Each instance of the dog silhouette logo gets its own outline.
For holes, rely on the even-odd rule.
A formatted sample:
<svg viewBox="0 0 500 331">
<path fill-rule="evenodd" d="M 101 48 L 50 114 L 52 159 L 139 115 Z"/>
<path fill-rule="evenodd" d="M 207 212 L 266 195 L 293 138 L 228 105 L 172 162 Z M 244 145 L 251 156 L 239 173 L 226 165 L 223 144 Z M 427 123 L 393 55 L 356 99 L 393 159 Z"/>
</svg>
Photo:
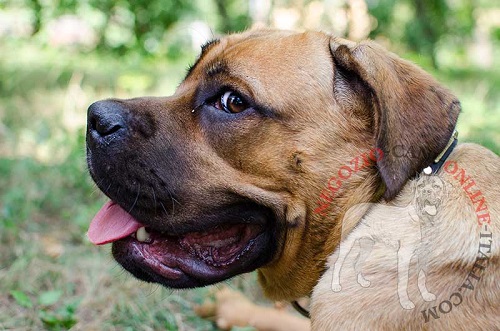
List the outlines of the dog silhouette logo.
<svg viewBox="0 0 500 331">
<path fill-rule="evenodd" d="M 359 219 L 355 230 L 350 232 L 340 243 L 338 251 L 338 257 L 333 267 L 332 291 L 337 292 L 343 290 L 340 279 L 342 268 L 347 257 L 355 245 L 359 245 L 359 253 L 354 259 L 354 270 L 358 284 L 363 287 L 370 287 L 372 282 L 363 275 L 362 269 L 363 264 L 369 257 L 375 243 L 381 243 L 393 249 L 397 258 L 397 292 L 401 306 L 405 309 L 413 309 L 415 305 L 408 296 L 408 287 L 410 264 L 413 257 L 417 257 L 418 287 L 424 301 L 434 301 L 437 297 L 428 290 L 426 282 L 427 265 L 429 254 L 429 244 L 433 237 L 435 221 L 439 213 L 439 208 L 445 196 L 446 186 L 444 181 L 436 175 L 422 175 L 414 184 L 414 199 L 407 206 L 385 205 L 370 203 L 359 204 L 349 209 L 344 217 L 344 223 L 349 219 Z M 400 222 L 402 231 L 395 231 L 393 226 L 387 226 L 390 222 Z"/>
</svg>

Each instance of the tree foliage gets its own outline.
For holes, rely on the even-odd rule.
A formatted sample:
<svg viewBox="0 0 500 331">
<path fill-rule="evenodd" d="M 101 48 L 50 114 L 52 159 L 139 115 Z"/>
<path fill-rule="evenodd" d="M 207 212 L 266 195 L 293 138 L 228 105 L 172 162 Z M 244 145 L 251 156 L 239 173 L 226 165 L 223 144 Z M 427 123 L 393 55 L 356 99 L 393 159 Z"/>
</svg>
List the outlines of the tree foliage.
<svg viewBox="0 0 500 331">
<path fill-rule="evenodd" d="M 472 0 L 459 0 L 451 2 L 446 0 L 382 0 L 375 2 L 368 1 L 370 13 L 378 20 L 378 26 L 372 31 L 371 36 L 376 37 L 377 35 L 394 36 L 411 50 L 429 57 L 433 66 L 437 68 L 436 50 L 438 43 L 445 38 L 456 40 L 463 44 L 471 35 L 474 25 L 473 12 L 475 8 Z"/>
<path fill-rule="evenodd" d="M 159 45 L 164 45 L 166 37 L 179 23 L 197 20 L 205 21 L 215 29 L 214 33 L 225 33 L 243 30 L 250 27 L 252 23 L 249 11 L 249 3 L 256 0 L 147 0 L 22 0 L 24 6 L 32 11 L 32 31 L 35 36 L 52 20 L 65 14 L 75 14 L 93 22 L 93 27 L 97 34 L 96 48 L 105 51 L 110 51 L 122 54 L 132 51 L 145 54 L 168 55 L 176 50 L 176 44 L 162 49 Z M 459 45 L 470 36 L 475 24 L 473 13 L 477 3 L 471 0 L 365 0 L 370 14 L 376 19 L 377 23 L 370 36 L 375 37 L 381 35 L 386 36 L 414 51 L 429 57 L 436 67 L 436 47 L 443 39 L 455 40 Z M 281 6 L 300 10 L 315 1 L 311 0 L 272 0 L 271 12 Z M 0 0 L 2 7 L 19 6 L 19 0 Z M 340 0 L 346 6 L 350 5 L 347 0 Z M 177 45 L 187 41 L 178 39 Z"/>
</svg>

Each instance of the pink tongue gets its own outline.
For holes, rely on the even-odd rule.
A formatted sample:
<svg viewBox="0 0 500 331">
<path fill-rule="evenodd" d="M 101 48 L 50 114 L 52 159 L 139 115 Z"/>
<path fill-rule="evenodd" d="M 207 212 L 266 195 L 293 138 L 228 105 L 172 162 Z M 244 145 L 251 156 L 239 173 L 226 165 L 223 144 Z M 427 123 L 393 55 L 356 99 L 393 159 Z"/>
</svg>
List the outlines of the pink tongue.
<svg viewBox="0 0 500 331">
<path fill-rule="evenodd" d="M 117 204 L 111 201 L 103 206 L 94 217 L 90 225 L 87 235 L 91 242 L 96 245 L 103 245 L 120 239 L 128 236 L 137 231 L 143 225 L 137 221 L 129 214 Z"/>
</svg>

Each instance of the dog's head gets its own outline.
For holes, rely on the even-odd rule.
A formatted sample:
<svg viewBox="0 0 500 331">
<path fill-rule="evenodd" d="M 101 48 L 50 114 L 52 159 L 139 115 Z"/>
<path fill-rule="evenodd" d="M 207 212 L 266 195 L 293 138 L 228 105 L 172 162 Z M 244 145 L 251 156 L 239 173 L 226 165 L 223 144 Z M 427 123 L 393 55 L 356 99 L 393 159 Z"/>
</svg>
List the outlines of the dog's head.
<svg viewBox="0 0 500 331">
<path fill-rule="evenodd" d="M 214 283 L 244 272 L 259 269 L 259 279 L 267 295 L 274 298 L 288 299 L 308 294 L 322 272 L 326 258 L 337 244 L 340 237 L 338 221 L 351 205 L 372 200 L 383 191 L 385 199 L 392 199 L 410 177 L 432 162 L 433 158 L 443 149 L 452 133 L 460 106 L 452 95 L 421 70 L 370 42 L 356 44 L 320 33 L 295 33 L 282 31 L 262 30 L 228 36 L 205 45 L 199 58 L 173 96 L 162 98 L 149 97 L 126 100 L 104 100 L 91 105 L 88 112 L 87 150 L 90 173 L 98 186 L 112 201 L 98 213 L 89 230 L 89 236 L 95 244 L 113 242 L 113 256 L 128 270 L 140 279 L 179 288 L 199 286 Z M 338 190 L 326 217 L 313 213 L 318 195 L 341 166 L 352 167 L 350 174 Z M 353 158 L 374 148 L 383 150 L 385 156 L 355 172 Z M 418 158 L 396 158 L 389 153 L 395 145 L 419 150 Z"/>
<path fill-rule="evenodd" d="M 433 217 L 437 215 L 439 207 L 440 207 L 442 200 L 446 193 L 446 188 L 445 183 L 439 176 L 435 175 L 427 176 L 428 175 L 423 175 L 416 181 L 415 185 L 416 189 L 415 194 L 415 204 L 418 211 L 420 215 Z"/>
</svg>

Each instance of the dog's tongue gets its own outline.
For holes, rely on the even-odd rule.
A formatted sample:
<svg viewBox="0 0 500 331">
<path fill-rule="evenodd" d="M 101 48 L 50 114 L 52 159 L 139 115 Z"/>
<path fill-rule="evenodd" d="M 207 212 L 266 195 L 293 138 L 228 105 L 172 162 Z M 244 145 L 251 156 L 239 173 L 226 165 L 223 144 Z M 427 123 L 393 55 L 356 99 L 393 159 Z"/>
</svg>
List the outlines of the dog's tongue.
<svg viewBox="0 0 500 331">
<path fill-rule="evenodd" d="M 428 215 L 435 216 L 437 214 L 437 210 L 436 206 L 427 204 L 424 207 L 424 211 L 426 211 Z"/>
<path fill-rule="evenodd" d="M 103 206 L 94 217 L 90 225 L 87 235 L 91 242 L 96 245 L 104 245 L 128 236 L 137 231 L 143 225 L 137 221 L 127 212 L 114 202 L 110 201 Z"/>
</svg>

